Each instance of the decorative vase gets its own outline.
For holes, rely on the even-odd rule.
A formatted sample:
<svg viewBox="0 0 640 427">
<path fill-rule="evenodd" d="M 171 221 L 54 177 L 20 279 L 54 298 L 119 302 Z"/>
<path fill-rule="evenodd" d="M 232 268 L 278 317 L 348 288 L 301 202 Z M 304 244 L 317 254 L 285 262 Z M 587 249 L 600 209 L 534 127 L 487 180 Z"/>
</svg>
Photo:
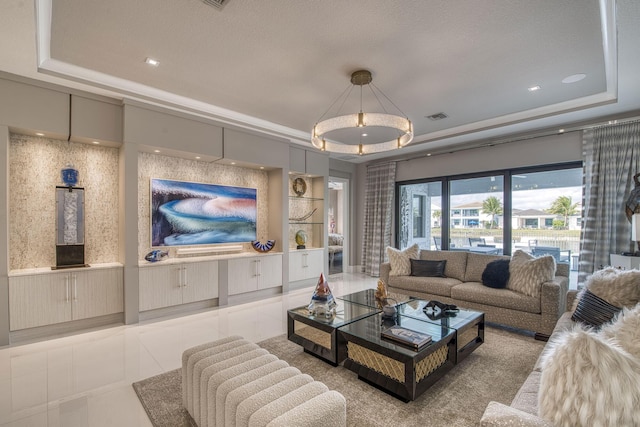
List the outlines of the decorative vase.
<svg viewBox="0 0 640 427">
<path fill-rule="evenodd" d="M 61 177 L 63 182 L 66 186 L 71 187 L 75 186 L 78 182 L 78 170 L 74 168 L 73 164 L 67 164 L 61 171 Z"/>
</svg>

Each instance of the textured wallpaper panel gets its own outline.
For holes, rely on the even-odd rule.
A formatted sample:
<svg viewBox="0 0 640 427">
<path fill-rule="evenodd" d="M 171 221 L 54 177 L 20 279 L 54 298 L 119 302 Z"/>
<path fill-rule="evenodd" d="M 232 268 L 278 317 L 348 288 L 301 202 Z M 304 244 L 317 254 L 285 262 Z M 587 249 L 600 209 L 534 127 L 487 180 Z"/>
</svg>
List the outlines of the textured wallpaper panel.
<svg viewBox="0 0 640 427">
<path fill-rule="evenodd" d="M 139 196 L 138 209 L 138 229 L 139 259 L 143 259 L 145 254 L 151 250 L 150 223 L 150 179 L 155 178 L 244 187 L 257 188 L 257 235 L 259 240 L 266 240 L 268 233 L 268 176 L 266 172 L 257 170 L 187 159 L 177 158 L 141 152 L 138 156 L 138 192 Z M 242 250 L 251 251 L 251 245 L 247 242 Z M 174 251 L 175 247 L 169 250 Z"/>
<path fill-rule="evenodd" d="M 10 270 L 55 266 L 55 242 L 56 220 L 55 187 L 62 184 L 60 170 L 70 162 L 79 170 L 79 186 L 85 187 L 85 262 L 90 263 L 117 262 L 118 255 L 118 149 L 23 135 L 12 134 L 10 143 L 9 194 L 9 266 Z"/>
</svg>

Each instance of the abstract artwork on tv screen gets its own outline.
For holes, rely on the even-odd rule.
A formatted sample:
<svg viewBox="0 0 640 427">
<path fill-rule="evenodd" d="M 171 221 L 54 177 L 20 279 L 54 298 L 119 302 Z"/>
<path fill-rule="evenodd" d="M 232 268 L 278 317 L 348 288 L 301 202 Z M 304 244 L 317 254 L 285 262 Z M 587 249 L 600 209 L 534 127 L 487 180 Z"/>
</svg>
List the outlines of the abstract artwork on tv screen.
<svg viewBox="0 0 640 427">
<path fill-rule="evenodd" d="M 169 246 L 211 244 L 238 242 L 249 242 L 256 239 L 256 222 L 257 208 L 256 201 L 257 189 L 159 179 L 151 179 L 151 234 L 152 246 Z"/>
</svg>

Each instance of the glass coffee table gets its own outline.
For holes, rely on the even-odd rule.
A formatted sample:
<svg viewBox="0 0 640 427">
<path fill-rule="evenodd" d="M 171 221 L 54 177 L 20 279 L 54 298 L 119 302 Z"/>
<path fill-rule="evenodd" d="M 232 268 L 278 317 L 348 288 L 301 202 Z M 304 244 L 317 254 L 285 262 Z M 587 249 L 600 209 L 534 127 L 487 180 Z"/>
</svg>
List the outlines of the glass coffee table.
<svg viewBox="0 0 640 427">
<path fill-rule="evenodd" d="M 484 313 L 471 310 L 460 309 L 454 316 L 438 318 L 422 310 L 428 302 L 405 295 L 391 293 L 390 298 L 395 304 L 397 312 L 394 317 L 386 317 L 378 307 L 374 288 L 336 298 L 337 312 L 335 316 L 328 318 L 310 315 L 305 305 L 288 311 L 288 339 L 303 346 L 305 351 L 335 366 L 343 362 L 345 367 L 357 373 L 359 378 L 405 401 L 413 400 L 484 342 Z M 433 341 L 417 349 L 383 338 L 382 332 L 395 324 L 411 330 L 431 335 Z"/>
<path fill-rule="evenodd" d="M 337 329 L 346 325 L 381 312 L 378 309 L 364 305 L 337 299 L 336 316 L 327 318 L 323 315 L 316 316 L 308 313 L 307 305 L 292 309 L 287 312 L 288 318 L 287 323 L 288 339 L 302 346 L 305 352 L 309 353 L 335 366 L 342 362 L 338 355 Z"/>
<path fill-rule="evenodd" d="M 344 367 L 356 373 L 360 379 L 406 402 L 415 399 L 434 383 L 455 366 L 456 356 L 456 330 L 432 323 L 401 315 L 389 323 L 379 313 L 341 327 L 339 331 L 338 358 L 344 361 Z M 409 346 L 386 339 L 381 334 L 383 330 L 395 324 L 417 332 L 429 334 L 432 338 L 431 342 L 416 350 Z"/>
<path fill-rule="evenodd" d="M 453 316 L 447 317 L 438 312 L 429 311 L 425 312 L 424 308 L 428 302 L 423 300 L 412 300 L 398 307 L 398 313 L 403 316 L 410 317 L 424 321 L 441 325 L 443 327 L 455 329 L 457 333 L 456 340 L 456 364 L 463 360 L 480 345 L 484 342 L 484 330 L 485 326 L 484 317 L 484 313 L 472 310 L 464 309 L 460 308 Z"/>
</svg>

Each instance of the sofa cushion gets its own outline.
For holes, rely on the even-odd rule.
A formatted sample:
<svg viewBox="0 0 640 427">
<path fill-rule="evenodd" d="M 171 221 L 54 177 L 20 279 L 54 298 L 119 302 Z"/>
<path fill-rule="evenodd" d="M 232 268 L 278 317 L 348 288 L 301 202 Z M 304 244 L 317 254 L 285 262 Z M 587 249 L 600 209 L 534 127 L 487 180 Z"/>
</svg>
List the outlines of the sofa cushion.
<svg viewBox="0 0 640 427">
<path fill-rule="evenodd" d="M 410 259 L 418 259 L 420 250 L 418 244 L 415 244 L 403 250 L 390 247 L 385 248 L 391 267 L 390 276 L 397 276 L 410 275 L 411 269 Z"/>
<path fill-rule="evenodd" d="M 424 260 L 420 260 L 410 259 L 411 267 L 411 276 L 428 277 L 446 277 L 444 273 L 445 268 L 446 264 L 446 260 L 436 261 Z"/>
<path fill-rule="evenodd" d="M 456 286 L 462 283 L 458 280 L 453 278 L 429 277 L 430 278 L 411 276 L 390 276 L 388 286 L 400 289 L 407 294 L 412 295 L 412 292 L 417 292 L 437 295 L 442 296 L 451 297 L 451 289 Z"/>
<path fill-rule="evenodd" d="M 467 282 L 482 282 L 482 275 L 487 265 L 493 261 L 503 259 L 509 259 L 509 256 L 493 255 L 481 254 L 470 252 L 468 255 L 464 281 Z"/>
<path fill-rule="evenodd" d="M 528 296 L 521 293 L 505 289 L 495 289 L 487 287 L 478 282 L 468 282 L 457 285 L 451 289 L 451 297 L 458 300 L 471 302 L 521 311 L 537 314 L 541 312 L 541 307 L 540 298 Z M 464 306 L 464 304 L 459 305 Z"/>
<path fill-rule="evenodd" d="M 537 258 L 521 250 L 517 250 L 513 255 L 510 264 L 510 276 L 507 288 L 526 295 L 535 297 L 539 297 L 542 283 L 548 281 L 552 280 L 555 274 L 556 266 L 555 259 L 549 255 Z"/>
<path fill-rule="evenodd" d="M 622 270 L 609 267 L 595 272 L 589 277 L 585 283 L 584 289 L 590 289 L 588 290 L 610 304 L 619 307 L 632 307 L 640 302 L 640 270 Z M 580 299 L 581 295 L 577 297 Z"/>
<path fill-rule="evenodd" d="M 511 407 L 533 415 L 538 415 L 538 392 L 539 390 L 541 373 L 538 371 L 532 371 L 521 387 L 511 403 Z"/>
<path fill-rule="evenodd" d="M 420 259 L 427 260 L 447 260 L 444 273 L 446 277 L 457 279 L 461 281 L 465 281 L 465 275 L 468 252 L 464 251 L 438 251 L 422 250 L 420 253 Z"/>
<path fill-rule="evenodd" d="M 573 329 L 559 334 L 549 343 L 543 359 L 539 395 L 539 416 L 550 421 L 555 425 L 627 426 L 636 425 L 640 417 L 640 388 L 640 361 L 601 334 L 577 324 Z"/>
<path fill-rule="evenodd" d="M 486 286 L 499 289 L 506 288 L 509 278 L 509 259 L 499 259 L 488 263 L 482 275 L 482 283 Z"/>
</svg>

